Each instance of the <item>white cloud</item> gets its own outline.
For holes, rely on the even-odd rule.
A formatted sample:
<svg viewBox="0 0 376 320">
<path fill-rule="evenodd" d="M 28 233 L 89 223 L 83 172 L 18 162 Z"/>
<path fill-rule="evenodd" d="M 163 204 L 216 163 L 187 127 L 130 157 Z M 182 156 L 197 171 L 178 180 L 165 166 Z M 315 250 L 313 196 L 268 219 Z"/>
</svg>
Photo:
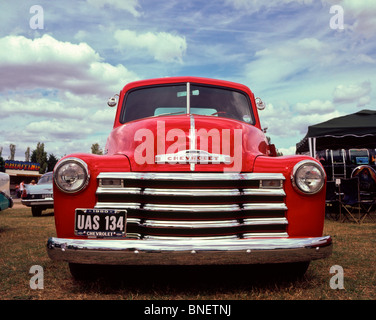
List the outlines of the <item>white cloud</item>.
<svg viewBox="0 0 376 320">
<path fill-rule="evenodd" d="M 364 106 L 370 102 L 370 94 L 372 90 L 371 88 L 371 84 L 368 80 L 360 84 L 337 85 L 335 89 L 333 95 L 333 99 L 335 103 L 355 103 L 359 106 Z"/>
<path fill-rule="evenodd" d="M 180 36 L 171 34 L 171 33 L 162 32 L 152 33 L 154 32 L 139 33 L 129 30 L 117 30 L 114 35 L 114 37 L 117 41 L 122 51 L 129 52 L 137 49 L 137 53 L 144 55 L 146 50 L 147 54 L 151 56 L 156 60 L 161 62 L 168 63 L 175 62 L 182 63 L 187 48 L 187 44 L 185 38 Z"/>
<path fill-rule="evenodd" d="M 78 136 L 81 138 L 93 132 L 93 127 L 89 126 L 85 120 L 76 120 L 72 121 L 72 119 L 68 120 L 62 119 L 53 119 L 51 120 L 45 120 L 32 122 L 26 125 L 23 131 L 24 134 L 30 135 L 34 135 L 39 136 L 43 132 L 44 137 L 43 141 L 50 142 L 56 139 L 62 140 L 66 140 L 70 141 L 74 136 Z"/>
<path fill-rule="evenodd" d="M 112 126 L 115 114 L 113 109 L 109 110 L 106 104 L 108 97 L 120 91 L 125 84 L 138 78 L 134 73 L 129 71 L 121 64 L 114 65 L 106 62 L 92 47 L 85 43 L 76 44 L 69 42 L 60 41 L 47 34 L 34 40 L 21 36 L 7 36 L 0 39 L 0 46 L 8 49 L 0 51 L 0 72 L 2 76 L 0 80 L 0 111 L 5 121 L 0 130 L 2 138 L 1 145 L 5 146 L 15 142 L 20 149 L 16 152 L 20 158 L 20 150 L 29 146 L 33 148 L 37 141 L 44 142 L 50 148 L 48 152 L 52 152 L 59 156 L 68 153 L 80 151 L 89 152 L 91 143 L 102 142 L 108 134 Z M 77 144 L 69 144 L 73 141 L 78 141 Z"/>
<path fill-rule="evenodd" d="M 368 39 L 375 37 L 376 23 L 376 6 L 374 0 L 356 0 L 358 1 L 350 0 L 321 0 L 324 5 L 338 5 L 342 6 L 344 13 L 344 21 L 347 28 L 356 34 Z"/>
<path fill-rule="evenodd" d="M 116 112 L 116 108 L 108 108 L 104 109 L 101 109 L 90 115 L 88 119 L 90 123 L 103 125 L 107 125 L 107 128 L 110 129 L 114 122 Z"/>
<path fill-rule="evenodd" d="M 332 111 L 334 112 L 319 114 L 321 113 L 307 114 L 300 114 L 296 115 L 292 118 L 290 123 L 290 127 L 293 128 L 302 135 L 305 135 L 307 131 L 308 126 L 320 123 L 342 115 L 344 114 L 336 110 Z"/>
<path fill-rule="evenodd" d="M 19 94 L 10 99 L 0 100 L 0 109 L 4 119 L 18 114 L 21 117 L 30 116 L 60 118 L 69 119 L 77 117 L 79 115 L 81 117 L 87 115 L 89 111 L 88 108 L 73 105 L 68 101 L 54 100 L 50 98 L 38 98 L 34 96 L 28 96 L 25 94 Z M 82 100 L 80 104 L 84 104 Z"/>
<path fill-rule="evenodd" d="M 297 103 L 295 107 L 295 111 L 302 115 L 323 114 L 325 114 L 330 113 L 335 111 L 335 107 L 333 103 L 329 100 L 323 101 L 316 99 L 306 103 L 300 103 L 302 102 Z"/>
<path fill-rule="evenodd" d="M 88 3 L 96 7 L 97 8 L 104 8 L 105 6 L 109 6 L 118 9 L 127 11 L 136 17 L 140 17 L 142 14 L 140 11 L 140 6 L 138 2 L 138 0 L 87 0 Z"/>
<path fill-rule="evenodd" d="M 25 65 L 42 63 L 44 61 L 65 63 L 70 64 L 78 64 L 76 63 L 86 64 L 100 59 L 99 55 L 88 45 L 84 43 L 77 44 L 73 44 L 69 42 L 62 42 L 55 39 L 51 36 L 46 34 L 41 37 L 32 40 L 23 36 L 7 36 L 0 39 L 0 46 L 8 50 L 0 50 L 0 65 L 2 66 L 8 64 L 21 64 Z"/>
<path fill-rule="evenodd" d="M 255 53 L 254 60 L 248 63 L 245 68 L 246 76 L 256 82 L 269 85 L 284 81 L 302 73 L 308 74 L 320 67 L 324 67 L 330 65 L 335 59 L 336 55 L 327 44 L 315 38 L 304 38 L 299 40 L 294 39 L 283 43 L 272 44 L 264 49 L 260 50 Z"/>
<path fill-rule="evenodd" d="M 279 148 L 278 150 L 280 153 L 281 151 L 283 155 L 295 155 L 296 151 L 296 146 L 290 146 L 292 147 L 284 148 Z"/>
<path fill-rule="evenodd" d="M 137 76 L 122 65 L 114 66 L 108 63 L 105 63 L 98 53 L 86 43 L 75 44 L 68 42 L 62 42 L 46 34 L 41 37 L 33 40 L 22 36 L 7 36 L 0 39 L 0 47 L 8 49 L 0 51 L 0 71 L 2 75 L 0 79 L 0 91 L 23 89 L 44 88 L 66 90 L 79 94 L 108 94 L 119 91 L 126 83 L 132 80 L 136 80 Z"/>
<path fill-rule="evenodd" d="M 262 126 L 268 128 L 266 135 L 271 137 L 272 141 L 281 152 L 285 155 L 295 153 L 295 144 L 306 135 L 308 126 L 323 122 L 328 120 L 346 114 L 336 110 L 334 104 L 330 101 L 313 100 L 306 102 L 299 102 L 294 105 L 292 105 L 285 101 L 280 101 L 275 105 L 268 102 L 266 109 L 260 113 Z M 291 147 L 286 147 L 288 144 Z M 278 146 L 284 146 L 281 148 Z"/>
</svg>

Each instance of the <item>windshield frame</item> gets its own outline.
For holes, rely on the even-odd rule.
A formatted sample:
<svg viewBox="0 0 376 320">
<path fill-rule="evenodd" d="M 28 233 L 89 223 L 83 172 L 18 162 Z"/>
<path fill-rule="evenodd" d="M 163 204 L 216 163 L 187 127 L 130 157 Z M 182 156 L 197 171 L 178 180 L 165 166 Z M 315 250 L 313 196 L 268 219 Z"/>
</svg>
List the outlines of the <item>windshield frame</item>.
<svg viewBox="0 0 376 320">
<path fill-rule="evenodd" d="M 196 82 L 176 82 L 172 83 L 159 84 L 151 85 L 147 85 L 133 88 L 126 92 L 122 103 L 121 110 L 119 116 L 119 122 L 123 124 L 134 121 L 150 118 L 162 116 L 174 115 L 173 113 L 169 114 L 168 113 L 157 115 L 151 115 L 129 120 L 125 120 L 126 113 L 127 103 L 129 95 L 136 91 L 151 88 L 164 87 L 168 87 L 185 86 L 186 92 L 191 92 L 191 87 L 200 87 L 217 89 L 235 92 L 241 95 L 245 98 L 247 106 L 247 110 L 249 113 L 249 119 L 245 120 L 243 115 L 243 120 L 238 118 L 229 117 L 225 115 L 221 115 L 222 112 L 218 112 L 216 115 L 212 114 L 206 115 L 204 116 L 217 116 L 244 122 L 250 125 L 255 125 L 257 120 L 255 116 L 251 100 L 247 92 L 234 88 L 225 86 L 209 84 L 202 83 Z M 185 113 L 180 113 L 177 115 L 200 115 L 191 112 L 191 94 L 186 94 Z M 196 108 L 193 105 L 192 109 Z"/>
</svg>

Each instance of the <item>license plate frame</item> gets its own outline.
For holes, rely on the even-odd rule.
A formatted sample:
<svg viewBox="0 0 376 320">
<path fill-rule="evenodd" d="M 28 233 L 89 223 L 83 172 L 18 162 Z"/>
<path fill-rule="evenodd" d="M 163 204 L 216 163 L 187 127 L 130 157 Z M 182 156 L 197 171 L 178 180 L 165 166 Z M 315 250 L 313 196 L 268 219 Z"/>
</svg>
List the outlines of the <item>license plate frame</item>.
<svg viewBox="0 0 376 320">
<path fill-rule="evenodd" d="M 126 228 L 127 210 L 102 209 L 75 209 L 75 235 L 80 236 L 84 236 L 100 238 L 112 238 L 125 237 L 126 233 Z"/>
</svg>

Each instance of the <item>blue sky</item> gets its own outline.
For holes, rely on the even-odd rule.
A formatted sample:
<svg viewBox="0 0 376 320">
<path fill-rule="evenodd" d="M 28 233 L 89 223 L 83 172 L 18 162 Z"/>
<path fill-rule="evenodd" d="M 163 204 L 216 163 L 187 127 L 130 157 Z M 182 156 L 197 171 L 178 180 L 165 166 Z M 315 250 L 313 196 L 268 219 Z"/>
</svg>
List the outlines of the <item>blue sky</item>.
<svg viewBox="0 0 376 320">
<path fill-rule="evenodd" d="M 266 102 L 267 108 L 260 112 L 262 126 L 268 128 L 267 134 L 283 154 L 294 154 L 296 144 L 304 137 L 308 126 L 339 116 L 365 109 L 375 109 L 376 59 L 376 2 L 372 0 L 262 0 L 167 1 L 131 0 L 25 1 L 2 1 L 0 5 L 0 143 L 3 158 L 8 159 L 10 143 L 16 144 L 16 160 L 24 160 L 27 147 L 34 150 L 38 142 L 44 142 L 46 151 L 59 157 L 75 152 L 89 152 L 92 144 L 98 142 L 103 149 L 113 123 L 115 109 L 107 108 L 106 99 L 119 91 L 127 83 L 134 80 L 171 76 L 197 76 L 221 79 L 243 83 Z M 43 29 L 35 29 L 35 23 L 40 24 L 34 17 L 42 12 L 29 10 L 36 4 L 43 8 Z M 343 26 L 339 15 L 343 11 Z"/>
</svg>

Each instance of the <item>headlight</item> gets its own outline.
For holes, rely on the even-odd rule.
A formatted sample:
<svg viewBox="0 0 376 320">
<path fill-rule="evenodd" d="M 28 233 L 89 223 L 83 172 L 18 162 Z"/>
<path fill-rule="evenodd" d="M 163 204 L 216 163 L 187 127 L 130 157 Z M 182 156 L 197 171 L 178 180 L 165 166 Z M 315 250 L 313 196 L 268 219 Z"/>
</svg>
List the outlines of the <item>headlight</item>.
<svg viewBox="0 0 376 320">
<path fill-rule="evenodd" d="M 302 192 L 306 194 L 314 194 L 319 192 L 323 188 L 325 181 L 325 173 L 321 166 L 315 162 L 308 160 L 304 160 L 296 164 L 293 170 L 292 181 L 295 188 Z"/>
<path fill-rule="evenodd" d="M 87 186 L 89 179 L 89 173 L 88 168 L 86 163 L 80 159 L 76 158 L 68 158 L 61 161 L 54 170 L 54 180 L 57 186 L 60 190 L 64 192 L 71 193 L 77 192 L 83 189 Z"/>
</svg>

